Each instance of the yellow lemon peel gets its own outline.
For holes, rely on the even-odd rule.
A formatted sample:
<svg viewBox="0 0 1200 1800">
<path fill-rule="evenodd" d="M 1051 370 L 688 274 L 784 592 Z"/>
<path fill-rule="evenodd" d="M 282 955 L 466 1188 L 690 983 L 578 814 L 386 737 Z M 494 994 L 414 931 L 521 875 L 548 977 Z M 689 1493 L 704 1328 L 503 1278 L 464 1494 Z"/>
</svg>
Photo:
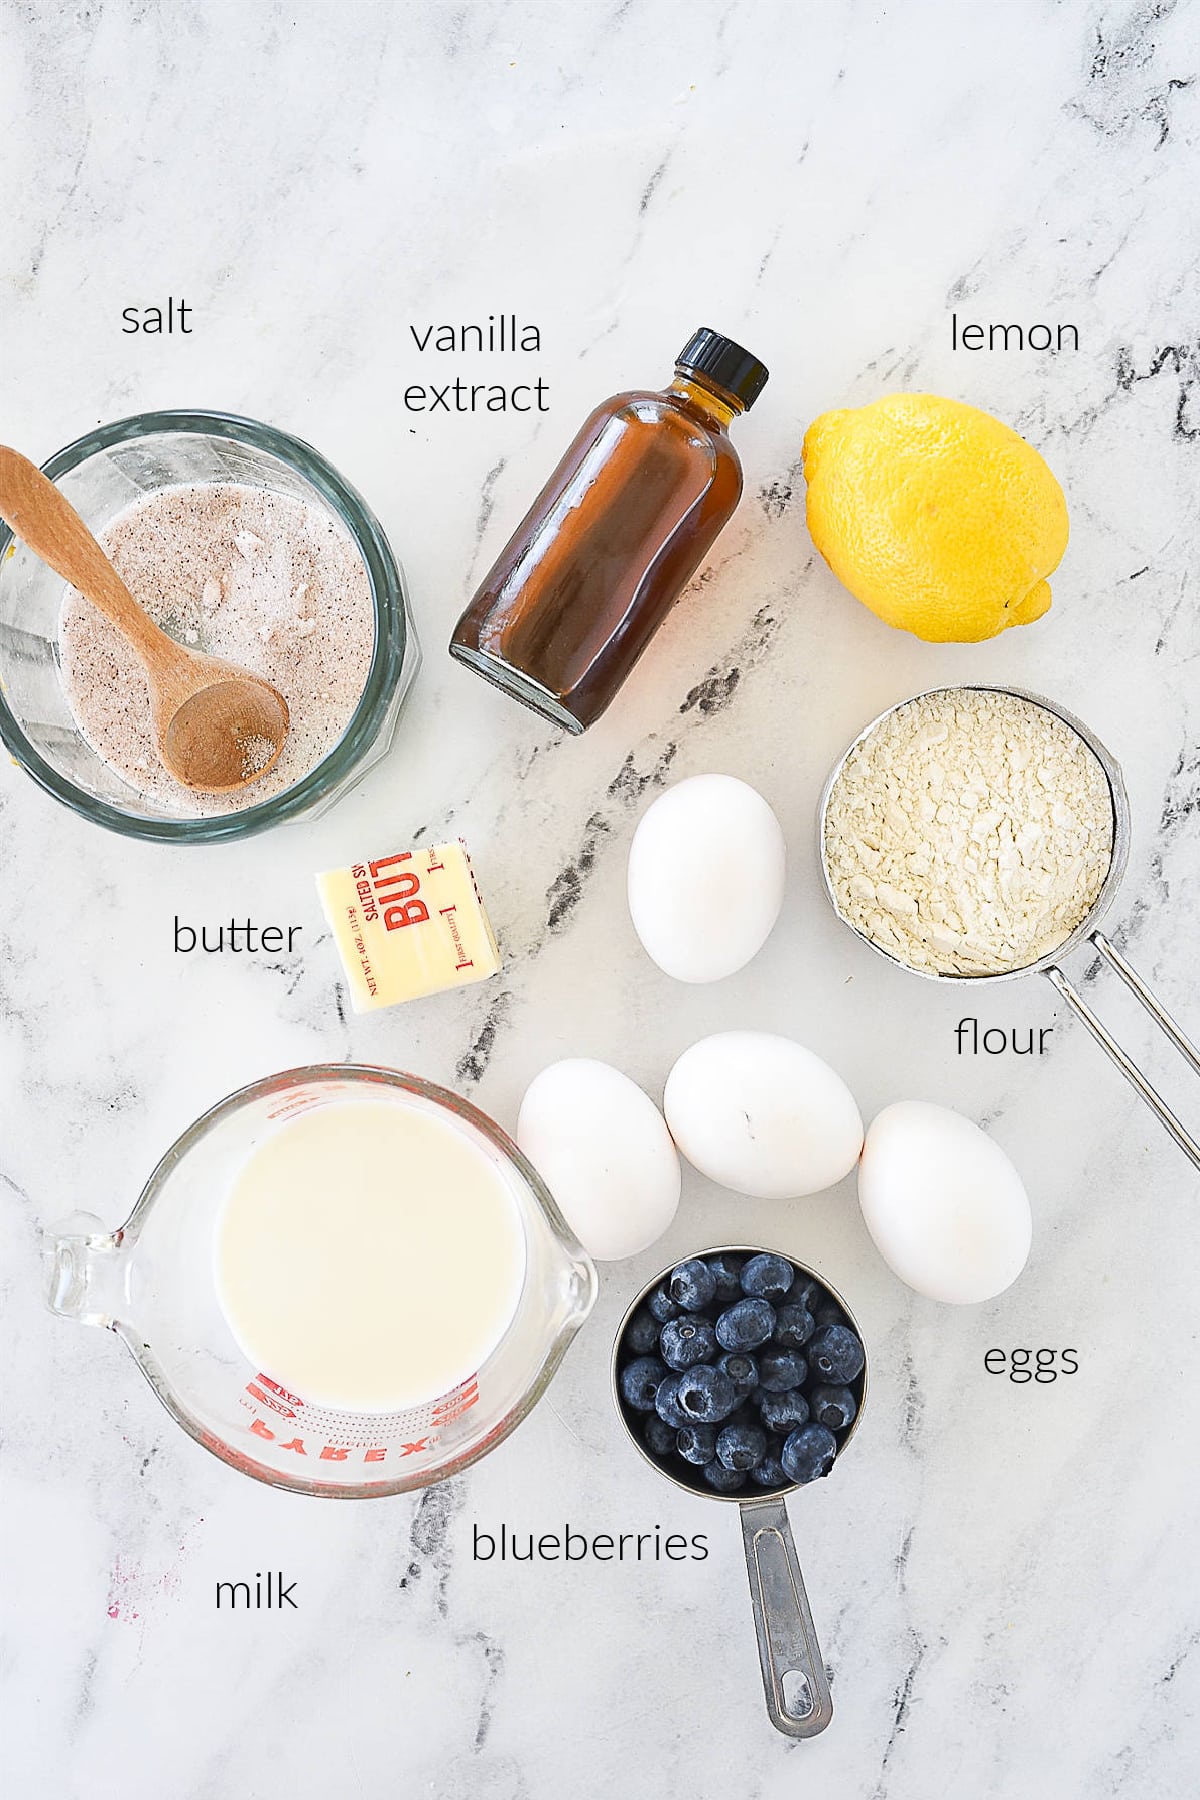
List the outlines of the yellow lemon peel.
<svg viewBox="0 0 1200 1800">
<path fill-rule="evenodd" d="M 975 407 L 929 394 L 904 392 L 857 409 L 825 412 L 808 428 L 803 449 L 808 528 L 818 550 L 848 590 L 887 623 L 929 641 L 977 642 L 1044 616 L 1052 601 L 1048 580 L 1065 552 L 1070 525 L 1061 487 L 1038 451 L 1003 422 Z"/>
</svg>

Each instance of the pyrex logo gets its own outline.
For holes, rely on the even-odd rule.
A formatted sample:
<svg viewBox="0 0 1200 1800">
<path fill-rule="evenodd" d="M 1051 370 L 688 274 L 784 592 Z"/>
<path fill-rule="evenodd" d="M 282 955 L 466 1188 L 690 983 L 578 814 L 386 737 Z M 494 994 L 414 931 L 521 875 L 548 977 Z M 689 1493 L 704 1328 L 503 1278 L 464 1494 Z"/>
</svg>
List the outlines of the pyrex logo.
<svg viewBox="0 0 1200 1800">
<path fill-rule="evenodd" d="M 328 1462 L 360 1461 L 375 1464 L 393 1457 L 398 1460 L 414 1456 L 431 1455 L 440 1440 L 437 1428 L 456 1420 L 477 1404 L 479 1397 L 477 1377 L 473 1377 L 431 1407 L 431 1430 L 422 1433 L 415 1431 L 395 1442 L 368 1446 L 342 1446 L 321 1442 L 321 1433 L 284 1437 L 285 1428 L 276 1420 L 273 1425 L 260 1417 L 254 1417 L 248 1427 L 250 1434 L 294 1455 L 306 1457 L 314 1453 L 317 1460 Z M 248 1383 L 244 1393 L 287 1418 L 304 1430 L 304 1402 L 261 1375 L 255 1381 Z M 278 1398 L 262 1391 L 263 1387 L 271 1389 Z"/>
<path fill-rule="evenodd" d="M 355 1459 L 367 1463 L 382 1463 L 394 1451 L 399 1458 L 430 1452 L 438 1440 L 435 1435 L 428 1435 L 397 1445 L 370 1446 L 361 1449 L 324 1444 L 316 1452 L 317 1459 L 324 1462 L 343 1462 Z M 276 1443 L 279 1449 L 301 1456 L 309 1456 L 309 1449 L 303 1437 L 297 1436 L 287 1441 L 280 1441 L 277 1434 L 261 1419 L 254 1419 L 249 1426 L 250 1433 L 260 1439 Z"/>
</svg>

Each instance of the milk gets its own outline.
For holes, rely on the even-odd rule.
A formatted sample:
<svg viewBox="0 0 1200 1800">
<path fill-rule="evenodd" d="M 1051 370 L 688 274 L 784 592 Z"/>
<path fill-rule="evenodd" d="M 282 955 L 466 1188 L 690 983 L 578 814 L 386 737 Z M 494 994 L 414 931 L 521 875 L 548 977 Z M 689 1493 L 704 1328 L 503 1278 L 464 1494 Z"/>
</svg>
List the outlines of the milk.
<svg viewBox="0 0 1200 1800">
<path fill-rule="evenodd" d="M 233 1337 L 254 1367 L 312 1405 L 353 1412 L 403 1411 L 437 1399 L 474 1374 L 499 1343 L 517 1308 L 525 1267 L 525 1238 L 516 1200 L 500 1165 L 447 1116 L 406 1097 L 324 1104 L 279 1124 L 254 1150 L 236 1175 L 216 1227 L 214 1253 L 217 1294 Z"/>
</svg>

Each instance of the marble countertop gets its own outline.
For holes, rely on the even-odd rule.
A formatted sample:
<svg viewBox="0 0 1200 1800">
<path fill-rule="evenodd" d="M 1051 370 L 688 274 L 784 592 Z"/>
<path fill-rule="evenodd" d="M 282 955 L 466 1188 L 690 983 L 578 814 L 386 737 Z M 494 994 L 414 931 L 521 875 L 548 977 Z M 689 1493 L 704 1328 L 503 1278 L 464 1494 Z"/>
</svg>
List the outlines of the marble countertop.
<svg viewBox="0 0 1200 1800">
<path fill-rule="evenodd" d="M 426 659 L 390 756 L 328 816 L 235 847 L 188 851 L 121 841 L 59 809 L 12 765 L 0 769 L 0 1303 L 4 1317 L 3 1734 L 11 1800 L 300 1800 L 397 1792 L 449 1800 L 592 1800 L 613 1793 L 777 1800 L 813 1784 L 832 1800 L 924 1800 L 932 1785 L 979 1800 L 1191 1800 L 1197 1756 L 1197 1175 L 1037 978 L 989 991 L 976 1005 L 986 1024 L 1056 1027 L 1041 1060 L 957 1056 L 962 998 L 885 967 L 838 925 L 821 896 L 813 851 L 815 797 L 840 748 L 884 705 L 943 680 L 1011 681 L 1053 695 L 1089 722 L 1125 765 L 1134 834 L 1116 938 L 1194 1030 L 1200 862 L 1200 641 L 1194 595 L 1200 438 L 1197 8 L 1183 0 L 1016 0 L 1004 7 L 638 0 L 586 10 L 545 4 L 133 7 L 100 0 L 66 14 L 11 7 L 0 71 L 7 182 L 0 273 L 6 439 L 39 458 L 101 421 L 155 406 L 213 406 L 268 419 L 317 444 L 374 505 L 406 566 Z M 527 1079 L 563 1053 L 608 1058 L 657 1095 L 674 1056 L 696 1036 L 740 1024 L 796 1035 L 845 1074 L 867 1115 L 902 1096 L 943 1100 L 983 1122 L 1023 1171 L 1035 1209 L 1035 1251 L 1020 1284 L 986 1307 L 938 1308 L 897 1283 L 866 1238 L 851 1186 L 787 1207 L 734 1199 L 691 1174 L 670 1236 L 637 1260 L 604 1268 L 596 1311 L 531 1419 L 468 1475 L 419 1496 L 344 1507 L 260 1489 L 206 1454 L 174 1427 L 116 1338 L 53 1319 L 40 1300 L 39 1228 L 79 1205 L 119 1224 L 160 1152 L 205 1107 L 247 1080 L 311 1059 L 383 1060 L 459 1088 L 510 1128 Z M 766 1723 L 736 1517 L 661 1484 L 624 1443 L 606 1385 L 612 1332 L 631 1292 L 668 1260 L 730 1235 L 764 1239 L 812 1260 L 852 1301 L 873 1351 L 870 1411 L 837 1477 L 789 1503 L 838 1709 L 821 1740 L 790 1745 Z M 674 351 L 702 321 L 739 337 L 771 366 L 771 384 L 740 432 L 746 500 L 616 705 L 584 739 L 567 740 L 447 660 L 449 626 L 579 419 L 605 392 L 667 380 Z M 1073 537 L 1045 621 L 979 646 L 931 646 L 887 630 L 838 587 L 807 539 L 799 444 L 816 413 L 907 387 L 955 395 L 998 412 L 1040 445 L 1069 495 Z M 746 777 L 777 807 L 792 851 L 784 917 L 748 969 L 713 988 L 680 988 L 647 963 L 624 909 L 624 857 L 637 817 L 664 782 L 714 768 Z M 374 1016 L 340 1018 L 311 873 L 424 830 L 467 836 L 508 964 L 492 984 Z M 475 1563 L 471 1535 L 510 1529 L 706 1533 L 707 1561 L 643 1566 Z M 404 387 L 437 378 L 513 380 L 516 363 L 548 382 L 548 414 L 414 417 Z M 305 926 L 303 956 L 173 956 L 171 923 L 247 916 Z M 542 331 L 536 358 L 422 355 L 408 328 L 508 312 Z M 1079 956 L 1089 992 L 1194 1122 L 1200 1096 L 1133 1006 Z M 950 320 L 1073 323 L 1078 352 L 955 352 Z M 296 1612 L 216 1614 L 213 1583 L 270 1567 L 298 1581 Z M 984 1373 L 989 1347 L 1075 1347 L 1074 1377 L 1026 1387 Z M 194 309 L 188 336 L 123 336 L 121 311 L 174 296 Z"/>
</svg>

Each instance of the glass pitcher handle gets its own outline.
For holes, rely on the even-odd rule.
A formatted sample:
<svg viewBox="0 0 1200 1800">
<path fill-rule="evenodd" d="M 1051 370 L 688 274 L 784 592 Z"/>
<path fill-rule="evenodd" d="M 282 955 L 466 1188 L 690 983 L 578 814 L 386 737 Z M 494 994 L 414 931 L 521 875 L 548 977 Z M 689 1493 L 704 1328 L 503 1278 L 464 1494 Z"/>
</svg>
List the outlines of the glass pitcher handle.
<svg viewBox="0 0 1200 1800">
<path fill-rule="evenodd" d="M 768 1715 L 776 1729 L 795 1738 L 809 1738 L 823 1731 L 833 1719 L 832 1697 L 807 1598 L 784 1499 L 767 1497 L 739 1505 Z"/>
<path fill-rule="evenodd" d="M 77 1213 L 44 1232 L 45 1298 L 50 1310 L 61 1316 L 100 1327 L 112 1328 L 119 1319 L 128 1316 L 128 1260 L 123 1247 L 124 1232 L 109 1233 L 100 1220 L 89 1214 Z"/>
</svg>

